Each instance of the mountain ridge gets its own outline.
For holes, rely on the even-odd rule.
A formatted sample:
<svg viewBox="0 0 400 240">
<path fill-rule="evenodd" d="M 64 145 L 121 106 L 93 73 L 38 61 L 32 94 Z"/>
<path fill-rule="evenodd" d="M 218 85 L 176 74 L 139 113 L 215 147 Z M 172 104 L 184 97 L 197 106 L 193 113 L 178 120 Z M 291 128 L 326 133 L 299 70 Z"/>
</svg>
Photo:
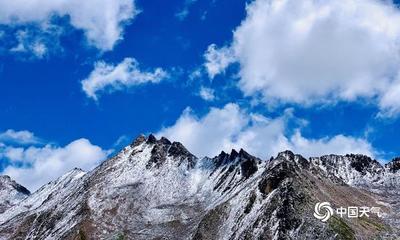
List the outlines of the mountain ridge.
<svg viewBox="0 0 400 240">
<path fill-rule="evenodd" d="M 163 137 L 158 139 L 153 135 L 146 136 L 140 135 L 132 143 L 88 173 L 75 169 L 56 180 L 46 185 L 0 215 L 0 235 L 0 239 L 81 239 L 112 239 L 120 236 L 130 239 L 215 239 L 309 239 L 315 234 L 326 239 L 342 239 L 349 234 L 356 239 L 363 239 L 362 233 L 368 236 L 387 236 L 399 234 L 394 230 L 398 223 L 395 218 L 397 213 L 385 204 L 381 205 L 385 212 L 395 219 L 369 219 L 375 227 L 365 230 L 365 222 L 360 220 L 333 218 L 327 225 L 312 217 L 315 202 L 328 200 L 335 206 L 367 203 L 372 204 L 391 202 L 381 194 L 389 192 L 395 197 L 398 192 L 393 191 L 394 187 L 399 186 L 397 166 L 397 160 L 383 166 L 377 161 L 362 155 L 329 155 L 307 159 L 290 151 L 285 151 L 268 160 L 262 160 L 249 154 L 244 149 L 232 150 L 230 154 L 223 151 L 216 157 L 198 158 L 192 154 L 179 142 L 172 142 Z"/>
</svg>

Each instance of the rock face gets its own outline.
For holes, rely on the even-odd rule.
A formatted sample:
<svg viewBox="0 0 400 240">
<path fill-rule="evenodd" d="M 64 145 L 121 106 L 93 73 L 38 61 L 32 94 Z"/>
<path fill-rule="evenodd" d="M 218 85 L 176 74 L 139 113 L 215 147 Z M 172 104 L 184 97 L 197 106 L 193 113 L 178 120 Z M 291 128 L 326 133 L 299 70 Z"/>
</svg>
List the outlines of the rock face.
<svg viewBox="0 0 400 240">
<path fill-rule="evenodd" d="M 30 195 L 30 192 L 24 187 L 20 185 L 7 176 L 0 176 L 0 214 L 2 213 L 9 208 L 16 204 Z"/>
<path fill-rule="evenodd" d="M 400 157 L 394 159 L 389 163 L 384 166 L 390 171 L 390 172 L 395 173 L 400 170 Z"/>
<path fill-rule="evenodd" d="M 13 189 L 6 187 L 0 188 L 0 197 L 4 197 L 4 209 L 0 214 L 0 239 L 209 239 L 365 239 L 399 237 L 399 213 L 394 210 L 399 194 L 399 182 L 398 159 L 382 167 L 377 161 L 362 155 L 328 156 L 306 159 L 289 151 L 283 152 L 268 160 L 262 160 L 251 155 L 243 149 L 229 153 L 222 152 L 216 157 L 199 159 L 188 151 L 181 143 L 171 142 L 165 138 L 158 139 L 152 135 L 148 137 L 140 136 L 131 144 L 89 173 L 75 169 L 56 180 L 47 184 L 32 194 L 15 183 L 4 186 L 14 186 L 14 196 L 6 200 L 1 189 Z M 341 218 L 335 215 L 325 223 L 313 217 L 316 202 L 330 202 L 332 207 L 347 206 L 380 206 L 385 217 L 357 218 Z"/>
</svg>

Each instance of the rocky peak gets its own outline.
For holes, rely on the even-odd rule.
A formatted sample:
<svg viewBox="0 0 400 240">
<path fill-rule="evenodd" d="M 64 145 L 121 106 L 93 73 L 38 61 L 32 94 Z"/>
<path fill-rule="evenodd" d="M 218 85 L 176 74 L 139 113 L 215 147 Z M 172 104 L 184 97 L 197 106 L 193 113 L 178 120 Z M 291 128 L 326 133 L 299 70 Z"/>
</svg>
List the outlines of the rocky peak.
<svg viewBox="0 0 400 240">
<path fill-rule="evenodd" d="M 311 158 L 312 162 L 325 168 L 328 167 L 333 167 L 337 168 L 344 167 L 352 169 L 364 175 L 367 173 L 372 173 L 381 171 L 383 168 L 381 164 L 377 161 L 367 156 L 359 154 L 349 154 L 342 156 L 343 155 L 338 155 L 330 154 L 332 155 L 327 155 L 315 158 Z"/>
<path fill-rule="evenodd" d="M 168 152 L 169 147 L 170 149 L 170 144 L 165 144 L 165 141 L 159 141 L 152 135 L 150 135 L 145 143 L 149 144 L 154 145 L 151 151 L 151 156 L 149 161 L 147 164 L 147 168 L 149 168 L 153 165 L 155 165 L 158 167 L 162 165 L 166 160 Z"/>
<path fill-rule="evenodd" d="M 243 159 L 248 159 L 253 158 L 255 157 L 251 155 L 241 148 L 239 152 L 238 156 Z"/>
<path fill-rule="evenodd" d="M 170 145 L 172 144 L 170 140 L 165 137 L 161 137 L 159 140 L 152 134 L 150 134 L 146 139 L 146 136 L 142 134 L 141 134 L 134 140 L 133 145 L 136 146 L 137 146 L 145 142 L 147 143 L 145 144 L 153 144 L 166 145 Z"/>
<path fill-rule="evenodd" d="M 170 156 L 176 157 L 180 156 L 190 158 L 195 158 L 195 156 L 188 151 L 184 146 L 184 145 L 179 142 L 173 142 L 170 147 L 168 152 Z"/>
<path fill-rule="evenodd" d="M 321 169 L 329 176 L 333 176 L 340 179 L 345 183 L 354 186 L 365 186 L 369 185 L 374 182 L 379 182 L 382 177 L 383 177 L 385 170 L 381 164 L 377 161 L 367 156 L 359 154 L 336 155 L 332 154 L 319 157 L 314 157 L 310 159 L 313 165 Z"/>
<path fill-rule="evenodd" d="M 197 158 L 192 154 L 179 142 L 171 142 L 168 138 L 162 137 L 158 140 L 154 135 L 150 134 L 146 140 L 146 144 L 153 145 L 151 152 L 151 156 L 149 161 L 147 164 L 147 168 L 150 168 L 152 166 L 160 167 L 167 159 L 168 156 L 174 159 L 179 162 L 178 166 L 179 165 L 186 160 L 188 161 L 188 167 L 194 167 Z"/>
<path fill-rule="evenodd" d="M 360 173 L 366 174 L 366 173 L 377 169 L 381 169 L 383 168 L 378 161 L 374 160 L 367 156 L 359 154 L 349 154 L 345 155 L 351 162 L 350 166 Z"/>
<path fill-rule="evenodd" d="M 157 141 L 156 137 L 152 134 L 150 134 L 147 139 L 146 143 L 149 144 L 155 144 Z"/>
<path fill-rule="evenodd" d="M 258 164 L 262 161 L 244 151 L 243 149 L 240 149 L 239 154 L 240 163 L 242 176 L 246 178 L 248 178 L 256 172 L 257 172 L 258 168 Z"/>
<path fill-rule="evenodd" d="M 236 159 L 239 155 L 239 153 L 234 149 L 232 149 L 230 155 L 229 159 L 232 161 Z"/>
<path fill-rule="evenodd" d="M 295 155 L 292 151 L 288 150 L 278 153 L 277 158 L 278 159 L 282 159 L 289 160 L 293 161 L 295 157 Z"/>
<path fill-rule="evenodd" d="M 8 176 L 4 175 L 0 175 L 0 214 L 7 210 L 9 208 L 21 201 L 30 195 L 30 191 L 21 185 L 17 183 Z"/>
<path fill-rule="evenodd" d="M 285 161 L 294 163 L 300 167 L 302 168 L 306 168 L 306 169 L 310 167 L 310 161 L 306 159 L 301 155 L 297 154 L 295 154 L 291 151 L 289 150 L 284 151 L 279 153 L 278 154 L 276 158 L 271 158 L 271 161 Z"/>
<path fill-rule="evenodd" d="M 171 145 L 170 139 L 169 141 L 168 139 L 164 137 L 160 137 L 162 138 L 158 141 L 161 143 L 167 145 Z"/>
<path fill-rule="evenodd" d="M 275 162 L 277 163 L 275 164 L 271 164 L 265 172 L 264 174 L 265 176 L 259 183 L 258 187 L 261 193 L 266 194 L 268 194 L 280 186 L 282 182 L 288 179 L 294 175 L 296 171 L 294 162 L 290 161 L 288 161 L 278 155 L 276 159 L 280 159 L 284 161 Z"/>
<path fill-rule="evenodd" d="M 30 191 L 21 185 L 17 183 L 8 176 L 6 175 L 1 175 L 0 178 L 0 191 L 6 188 L 15 190 L 16 191 L 25 195 L 29 195 L 30 193 Z"/>
<path fill-rule="evenodd" d="M 258 164 L 261 163 L 261 160 L 251 155 L 242 149 L 238 152 L 234 149 L 232 149 L 230 154 L 227 154 L 227 153 L 223 151 L 217 156 L 212 159 L 214 163 L 215 168 L 219 168 L 225 165 L 228 165 L 232 172 L 234 168 L 239 167 L 240 167 L 240 171 L 243 177 L 247 178 L 254 174 L 258 169 Z"/>
<path fill-rule="evenodd" d="M 390 172 L 395 173 L 399 170 L 400 170 L 400 157 L 396 157 L 398 158 L 395 158 L 389 162 L 390 163 L 385 164 L 385 166 Z"/>
<path fill-rule="evenodd" d="M 242 149 L 238 152 L 234 149 L 232 149 L 230 154 L 227 153 L 223 151 L 217 156 L 213 158 L 213 161 L 216 167 L 220 167 L 219 166 L 228 164 L 233 163 L 241 163 L 247 160 L 254 159 L 256 159 L 257 158 L 253 156 L 248 153 Z"/>
<path fill-rule="evenodd" d="M 146 141 L 146 137 L 142 134 L 141 134 L 131 143 L 131 147 L 135 147 L 140 145 L 141 144 Z"/>
<path fill-rule="evenodd" d="M 230 155 L 224 151 L 220 151 L 222 152 L 217 156 L 212 159 L 212 162 L 213 160 L 215 166 L 218 167 L 228 162 L 229 162 Z"/>
</svg>

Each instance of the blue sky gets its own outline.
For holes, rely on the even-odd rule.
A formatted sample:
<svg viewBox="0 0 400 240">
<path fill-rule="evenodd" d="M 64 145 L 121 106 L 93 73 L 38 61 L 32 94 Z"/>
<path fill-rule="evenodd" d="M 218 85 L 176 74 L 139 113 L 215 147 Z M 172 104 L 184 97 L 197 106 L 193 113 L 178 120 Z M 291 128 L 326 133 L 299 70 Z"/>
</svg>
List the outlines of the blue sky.
<svg viewBox="0 0 400 240">
<path fill-rule="evenodd" d="M 208 105 L 195 96 L 191 86 L 187 86 L 188 78 L 187 74 L 202 63 L 204 51 L 211 42 L 224 43 L 231 35 L 232 30 L 242 19 L 244 12 L 244 2 L 233 5 L 228 1 L 196 3 L 190 10 L 190 15 L 182 22 L 175 16 L 184 6 L 184 1 L 157 1 L 151 2 L 141 1 L 136 4 L 142 11 L 125 29 L 124 40 L 118 43 L 113 50 L 102 54 L 94 49 L 86 47 L 81 33 L 75 32 L 67 35 L 61 51 L 41 59 L 29 59 L 30 56 L 20 56 L 10 53 L 1 55 L 1 109 L 2 129 L 28 129 L 47 139 L 53 139 L 62 144 L 82 136 L 92 139 L 102 146 L 111 146 L 120 135 L 128 134 L 132 137 L 140 133 L 156 131 L 165 123 L 172 123 L 186 106 L 204 108 Z M 156 85 L 147 85 L 114 94 L 102 96 L 98 103 L 87 98 L 80 85 L 80 81 L 86 78 L 91 71 L 96 60 L 102 60 L 113 63 L 118 63 L 126 57 L 135 57 L 144 68 L 161 67 L 167 69 L 178 68 L 179 73 L 167 82 Z M 219 18 L 220 10 L 229 7 L 233 11 L 222 19 Z M 207 17 L 203 22 L 200 17 L 207 11 Z"/>
<path fill-rule="evenodd" d="M 138 134 L 151 132 L 181 141 L 197 155 L 214 155 L 219 151 L 242 147 L 259 156 L 265 158 L 288 148 L 307 156 L 334 153 L 343 154 L 349 152 L 369 154 L 384 162 L 400 154 L 400 148 L 397 139 L 400 128 L 399 111 L 400 84 L 398 78 L 400 39 L 400 11 L 395 4 L 386 1 L 370 0 L 360 3 L 354 0 L 350 6 L 332 1 L 321 3 L 312 0 L 301 3 L 292 0 L 282 4 L 272 0 L 235 1 L 221 0 L 173 0 L 169 1 L 117 0 L 88 1 L 86 6 L 79 6 L 79 2 L 54 4 L 46 0 L 36 0 L 30 7 L 22 6 L 21 1 L 0 4 L 0 51 L 0 169 L 33 189 L 67 171 L 77 165 L 88 170 L 128 143 Z M 47 174 L 50 167 L 55 169 L 52 174 Z M 86 80 L 88 88 L 82 87 Z"/>
</svg>

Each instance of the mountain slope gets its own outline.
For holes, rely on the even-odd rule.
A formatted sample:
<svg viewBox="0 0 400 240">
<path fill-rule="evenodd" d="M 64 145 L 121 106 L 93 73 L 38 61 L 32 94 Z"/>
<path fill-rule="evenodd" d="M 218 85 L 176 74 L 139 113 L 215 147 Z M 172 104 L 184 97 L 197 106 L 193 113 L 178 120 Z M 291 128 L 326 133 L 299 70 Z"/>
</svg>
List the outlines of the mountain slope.
<svg viewBox="0 0 400 240">
<path fill-rule="evenodd" d="M 1 226 L 0 239 L 41 239 L 43 238 L 56 239 L 66 231 L 72 226 L 75 226 L 78 222 L 77 217 L 81 208 L 82 190 L 82 183 L 79 179 L 84 177 L 84 172 L 78 169 L 74 169 L 58 179 L 45 185 L 25 199 L 9 209 L 0 215 L 0 222 L 6 222 Z"/>
<path fill-rule="evenodd" d="M 89 173 L 75 169 L 57 180 L 46 185 L 25 199 L 10 207 L 0 215 L 0 239 L 185 239 L 317 239 L 367 239 L 380 236 L 396 235 L 395 228 L 400 226 L 396 220 L 398 213 L 388 206 L 394 199 L 382 194 L 389 192 L 396 196 L 397 177 L 396 162 L 383 167 L 377 162 L 366 157 L 357 155 L 337 156 L 333 155 L 316 158 L 306 159 L 289 151 L 283 152 L 276 157 L 269 160 L 262 160 L 250 155 L 242 149 L 238 152 L 234 150 L 229 154 L 224 152 L 213 158 L 198 158 L 190 153 L 182 144 L 164 138 L 158 139 L 152 135 L 148 137 L 140 136 L 133 143 Z M 329 201 L 333 207 L 346 206 L 380 206 L 385 214 L 386 218 L 368 218 L 344 219 L 334 216 L 327 222 L 322 222 L 313 216 L 315 203 Z M 367 191 L 366 186 L 373 186 L 373 191 Z"/>
<path fill-rule="evenodd" d="M 7 176 L 0 176 L 0 213 L 2 213 L 9 208 L 16 204 L 30 195 L 30 192 L 24 187 L 20 185 Z"/>
</svg>

